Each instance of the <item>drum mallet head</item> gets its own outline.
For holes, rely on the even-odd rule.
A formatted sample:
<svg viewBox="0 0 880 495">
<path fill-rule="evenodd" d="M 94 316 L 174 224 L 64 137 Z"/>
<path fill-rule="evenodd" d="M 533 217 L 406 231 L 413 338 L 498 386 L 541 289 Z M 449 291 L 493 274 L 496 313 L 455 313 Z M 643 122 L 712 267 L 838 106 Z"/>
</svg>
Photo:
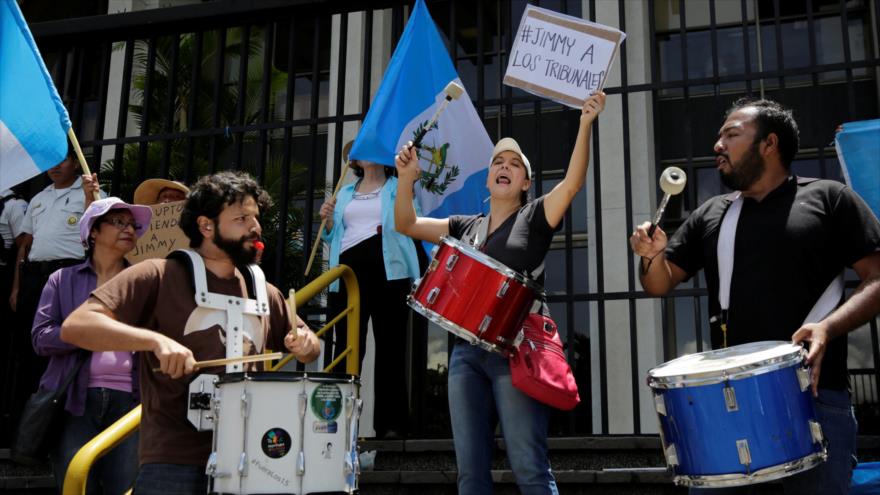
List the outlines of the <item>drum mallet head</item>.
<svg viewBox="0 0 880 495">
<path fill-rule="evenodd" d="M 661 175 L 659 182 L 660 188 L 665 194 L 672 195 L 680 194 L 683 190 L 686 184 L 687 179 L 686 174 L 682 169 L 674 166 L 665 169 Z"/>
<path fill-rule="evenodd" d="M 687 178 L 685 171 L 678 167 L 672 166 L 666 168 L 662 173 L 659 180 L 659 185 L 664 194 L 663 198 L 652 221 L 647 233 L 648 237 L 652 237 L 663 214 L 670 197 L 681 193 L 686 185 Z"/>
<path fill-rule="evenodd" d="M 445 94 L 445 98 L 433 116 L 424 127 L 421 128 L 413 141 L 412 147 L 419 147 L 424 137 L 433 126 L 450 101 L 457 99 L 464 93 L 464 89 L 461 85 L 454 81 L 450 81 L 444 88 L 443 93 Z"/>
</svg>

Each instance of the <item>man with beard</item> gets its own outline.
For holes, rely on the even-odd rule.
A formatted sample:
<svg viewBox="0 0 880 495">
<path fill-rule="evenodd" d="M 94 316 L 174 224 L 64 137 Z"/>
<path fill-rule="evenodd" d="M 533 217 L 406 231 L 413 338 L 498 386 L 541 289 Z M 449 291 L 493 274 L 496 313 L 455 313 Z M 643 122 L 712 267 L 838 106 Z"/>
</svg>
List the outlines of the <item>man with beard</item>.
<svg viewBox="0 0 880 495">
<path fill-rule="evenodd" d="M 194 372 L 194 362 L 226 357 L 226 348 L 221 342 L 224 330 L 219 324 L 191 331 L 187 324 L 196 307 L 191 269 L 182 260 L 172 258 L 144 261 L 124 271 L 94 291 L 86 302 L 63 323 L 61 337 L 65 341 L 92 351 L 140 351 L 140 379 L 143 414 L 140 430 L 139 460 L 140 468 L 134 490 L 138 494 L 204 494 L 208 490 L 205 468 L 211 449 L 211 432 L 198 432 L 187 420 L 188 375 Z M 180 226 L 190 240 L 190 246 L 204 262 L 208 292 L 243 298 L 248 297 L 242 270 L 258 259 L 261 228 L 258 215 L 271 203 L 268 195 L 248 174 L 223 172 L 201 178 L 193 187 L 181 214 Z M 317 338 L 296 315 L 290 315 L 280 290 L 267 283 L 269 316 L 261 318 L 262 334 L 256 339 L 265 343 L 264 347 L 275 350 L 286 348 L 299 360 L 307 362 L 316 359 L 320 349 Z M 223 372 L 223 368 L 211 368 L 199 371 L 209 373 Z"/>
<path fill-rule="evenodd" d="M 785 494 L 848 494 L 857 430 L 848 390 L 847 363 L 847 333 L 880 314 L 880 224 L 866 204 L 852 190 L 840 182 L 794 177 L 789 170 L 798 148 L 798 129 L 790 111 L 769 100 L 738 100 L 729 111 L 713 146 L 722 182 L 735 193 L 717 196 L 699 206 L 669 240 L 660 227 L 648 238 L 649 221 L 639 226 L 629 239 L 633 251 L 640 256 L 640 280 L 646 292 L 661 297 L 704 268 L 709 292 L 709 307 L 713 348 L 769 340 L 790 340 L 810 343 L 807 362 L 812 365 L 812 386 L 816 401 L 818 418 L 828 444 L 828 460 L 819 466 L 784 479 Z M 733 265 L 729 291 L 729 306 L 722 312 L 719 297 L 718 241 L 723 218 L 734 202 L 740 202 L 733 246 Z M 803 323 L 814 305 L 832 281 L 847 267 L 853 269 L 862 281 L 848 299 L 832 300 L 833 311 L 816 323 Z M 711 494 L 752 493 L 747 488 L 711 489 Z"/>
</svg>

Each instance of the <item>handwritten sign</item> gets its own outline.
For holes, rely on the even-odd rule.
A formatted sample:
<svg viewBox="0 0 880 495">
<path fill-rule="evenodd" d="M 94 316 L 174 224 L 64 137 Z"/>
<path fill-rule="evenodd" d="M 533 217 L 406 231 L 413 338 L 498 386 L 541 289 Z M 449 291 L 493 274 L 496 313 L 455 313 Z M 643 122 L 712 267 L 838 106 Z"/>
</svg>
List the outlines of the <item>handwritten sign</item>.
<svg viewBox="0 0 880 495">
<path fill-rule="evenodd" d="M 574 108 L 581 108 L 585 99 L 594 91 L 602 89 L 609 70 L 625 34 L 619 30 L 534 6 L 528 5 L 525 10 L 511 50 L 507 68 L 503 82 L 508 86 L 517 87 L 529 92 Z"/>
<path fill-rule="evenodd" d="M 179 201 L 170 203 L 152 205 L 153 215 L 148 230 L 139 238 L 135 248 L 125 257 L 133 264 L 146 259 L 166 257 L 172 250 L 189 247 L 189 240 L 178 225 L 185 201 Z"/>
</svg>

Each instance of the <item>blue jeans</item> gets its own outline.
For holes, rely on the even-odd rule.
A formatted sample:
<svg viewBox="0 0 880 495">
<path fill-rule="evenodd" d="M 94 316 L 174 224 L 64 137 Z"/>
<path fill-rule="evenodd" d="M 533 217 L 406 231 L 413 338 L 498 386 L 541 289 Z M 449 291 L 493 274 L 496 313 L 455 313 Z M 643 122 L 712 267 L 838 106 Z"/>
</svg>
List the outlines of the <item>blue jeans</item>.
<svg viewBox="0 0 880 495">
<path fill-rule="evenodd" d="M 133 492 L 134 495 L 205 495 L 207 491 L 207 477 L 205 473 L 205 466 L 197 465 L 163 464 L 143 464 L 140 469 Z"/>
<path fill-rule="evenodd" d="M 84 414 L 78 417 L 65 412 L 63 428 L 59 440 L 50 454 L 57 486 L 61 492 L 69 463 L 81 447 L 135 407 L 137 403 L 131 393 L 105 388 L 88 388 Z M 131 487 L 138 470 L 138 434 L 137 431 L 97 461 L 90 471 L 86 486 L 88 495 L 103 493 L 110 494 L 124 493 Z"/>
<path fill-rule="evenodd" d="M 848 390 L 839 390 L 819 389 L 819 396 L 816 400 L 817 416 L 828 444 L 827 449 L 828 457 L 827 461 L 811 469 L 783 479 L 784 491 L 786 495 L 847 495 L 850 489 L 851 475 L 855 462 L 857 427 Z M 722 495 L 749 495 L 757 492 L 755 487 L 737 487 L 721 489 L 690 489 L 689 494 Z"/>
<path fill-rule="evenodd" d="M 487 495 L 492 493 L 491 462 L 494 444 L 494 430 L 500 418 L 508 459 L 522 495 L 558 494 L 547 455 L 548 407 L 522 393 L 512 385 L 507 358 L 459 341 L 454 347 L 449 367 L 448 394 L 458 473 L 458 490 L 461 495 Z"/>
</svg>

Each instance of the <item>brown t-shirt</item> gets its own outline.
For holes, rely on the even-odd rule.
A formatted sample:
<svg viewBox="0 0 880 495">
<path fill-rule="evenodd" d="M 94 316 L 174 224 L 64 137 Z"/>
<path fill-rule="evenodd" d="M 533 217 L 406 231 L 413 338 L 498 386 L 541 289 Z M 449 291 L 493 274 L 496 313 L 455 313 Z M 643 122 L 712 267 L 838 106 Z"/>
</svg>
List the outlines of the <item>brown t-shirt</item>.
<svg viewBox="0 0 880 495">
<path fill-rule="evenodd" d="M 224 332 L 219 324 L 184 336 L 184 329 L 188 318 L 196 307 L 192 280 L 187 268 L 180 260 L 150 259 L 141 262 L 125 270 L 93 292 L 92 296 L 108 307 L 119 321 L 138 327 L 151 329 L 172 338 L 192 350 L 196 361 L 225 358 Z M 188 387 L 193 375 L 174 380 L 160 372 L 153 372 L 152 368 L 160 366 L 158 360 L 152 352 L 140 352 L 140 380 L 143 411 L 140 429 L 139 459 L 141 464 L 160 463 L 205 465 L 211 450 L 211 432 L 198 432 L 187 419 L 187 405 Z M 287 306 L 279 290 L 267 283 L 271 318 L 263 318 L 264 345 L 265 349 L 284 350 L 283 338 L 291 327 Z M 210 292 L 246 298 L 245 282 L 237 272 L 233 279 L 220 279 L 207 270 L 207 285 Z M 223 373 L 224 367 L 199 370 L 204 373 Z"/>
</svg>

